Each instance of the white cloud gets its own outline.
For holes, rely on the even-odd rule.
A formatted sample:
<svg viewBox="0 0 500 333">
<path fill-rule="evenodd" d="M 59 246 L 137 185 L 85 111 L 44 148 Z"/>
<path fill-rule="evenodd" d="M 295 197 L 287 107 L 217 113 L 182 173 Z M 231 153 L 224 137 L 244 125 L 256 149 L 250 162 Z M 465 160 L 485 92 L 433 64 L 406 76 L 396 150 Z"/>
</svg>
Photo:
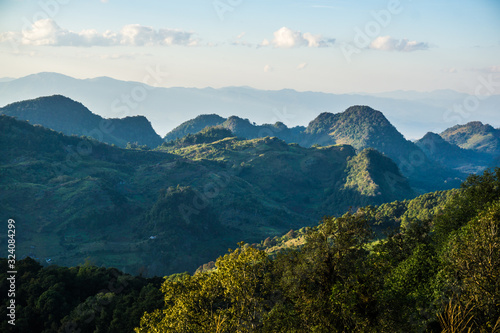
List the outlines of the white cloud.
<svg viewBox="0 0 500 333">
<path fill-rule="evenodd" d="M 335 39 L 325 39 L 318 35 L 314 35 L 310 33 L 302 33 L 299 31 L 294 31 L 286 27 L 283 27 L 278 30 L 274 32 L 274 39 L 271 41 L 264 39 L 260 46 L 267 46 L 271 44 L 278 48 L 310 47 L 326 47 L 331 46 L 335 43 Z"/>
<path fill-rule="evenodd" d="M 389 36 L 383 36 L 375 38 L 369 46 L 369 48 L 376 50 L 391 51 L 395 51 L 410 52 L 420 50 L 427 50 L 429 47 L 428 43 L 412 41 L 410 41 L 407 39 L 396 39 Z"/>
<path fill-rule="evenodd" d="M 119 33 L 108 31 L 101 33 L 93 29 L 85 30 L 78 32 L 74 32 L 61 28 L 53 19 L 41 19 L 32 24 L 31 29 L 24 30 L 21 32 L 12 32 L 0 33 L 0 41 L 20 41 L 25 45 L 71 46 L 97 46 L 130 45 L 138 46 L 147 45 L 179 45 L 192 46 L 197 45 L 198 41 L 193 38 L 193 33 L 174 29 L 162 29 L 156 30 L 150 27 L 133 24 L 124 26 Z"/>
<path fill-rule="evenodd" d="M 265 73 L 268 73 L 273 71 L 274 69 L 273 67 L 269 65 L 265 65 L 264 70 Z"/>
<path fill-rule="evenodd" d="M 155 30 L 150 27 L 143 26 L 136 24 L 132 24 L 123 27 L 120 33 L 122 37 L 120 43 L 126 45 L 139 45 L 137 46 L 158 44 L 161 45 L 186 45 L 193 46 L 197 45 L 197 41 L 192 39 L 192 33 L 179 30 L 169 29 L 163 29 Z"/>
<path fill-rule="evenodd" d="M 308 65 L 308 63 L 302 63 L 297 66 L 297 70 L 301 70 L 305 69 Z"/>
</svg>

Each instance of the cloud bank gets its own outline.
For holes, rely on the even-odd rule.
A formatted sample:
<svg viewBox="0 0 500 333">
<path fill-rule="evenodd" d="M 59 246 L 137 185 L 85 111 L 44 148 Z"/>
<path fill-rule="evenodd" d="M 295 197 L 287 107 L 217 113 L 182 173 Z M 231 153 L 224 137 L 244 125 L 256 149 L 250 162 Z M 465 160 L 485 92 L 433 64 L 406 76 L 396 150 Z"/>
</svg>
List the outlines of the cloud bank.
<svg viewBox="0 0 500 333">
<path fill-rule="evenodd" d="M 151 45 L 164 45 L 168 46 L 173 45 L 194 46 L 198 44 L 198 40 L 194 38 L 194 33 L 173 29 L 161 29 L 155 30 L 154 28 L 135 24 L 126 25 L 118 32 L 107 31 L 103 33 L 93 29 L 84 30 L 80 32 L 75 32 L 61 28 L 53 19 L 42 19 L 33 23 L 30 29 L 24 30 L 20 32 L 10 32 L 0 33 L 0 41 L 12 41 L 19 42 L 24 45 L 47 46 L 73 46 L 80 47 L 103 46 L 128 45 L 136 46 Z"/>
<path fill-rule="evenodd" d="M 300 31 L 296 31 L 289 29 L 291 28 L 283 27 L 278 30 L 274 32 L 274 38 L 270 41 L 266 39 L 261 43 L 261 46 L 266 46 L 273 45 L 274 47 L 281 48 L 309 47 L 327 47 L 331 46 L 335 43 L 335 39 L 326 39 L 319 35 L 314 35 L 310 33 L 301 33 Z"/>
<path fill-rule="evenodd" d="M 369 47 L 370 49 L 388 51 L 393 51 L 410 52 L 420 50 L 426 50 L 429 48 L 429 44 L 424 42 L 409 41 L 408 39 L 396 39 L 389 36 L 381 36 L 372 41 Z"/>
</svg>

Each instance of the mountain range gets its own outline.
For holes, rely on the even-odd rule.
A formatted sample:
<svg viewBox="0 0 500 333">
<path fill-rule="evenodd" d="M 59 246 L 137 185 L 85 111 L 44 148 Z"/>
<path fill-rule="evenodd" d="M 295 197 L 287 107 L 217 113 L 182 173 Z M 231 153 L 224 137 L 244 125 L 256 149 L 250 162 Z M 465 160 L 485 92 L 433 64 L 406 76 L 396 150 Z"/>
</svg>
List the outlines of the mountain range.
<svg viewBox="0 0 500 333">
<path fill-rule="evenodd" d="M 406 140 L 382 113 L 367 106 L 353 106 L 340 113 L 322 113 L 306 127 L 288 127 L 282 123 L 258 125 L 236 116 L 201 115 L 179 126 L 161 139 L 154 131 L 146 118 L 105 119 L 94 114 L 81 104 L 63 96 L 56 95 L 15 103 L 0 109 L 1 178 L 2 218 L 15 218 L 19 232 L 19 254 L 69 266 L 81 263 L 87 258 L 100 265 L 117 267 L 127 272 L 160 275 L 187 270 L 192 271 L 220 254 L 240 240 L 255 242 L 315 223 L 323 215 L 339 215 L 351 208 L 413 198 L 420 193 L 456 187 L 464 179 L 468 170 L 481 170 L 498 162 L 494 147 L 497 129 L 476 123 L 451 128 L 440 135 L 430 133 L 416 143 Z M 113 125 L 103 136 L 89 134 L 107 127 Z M 123 148 L 125 141 L 138 143 Z M 116 147 L 98 141 L 115 143 Z M 445 139 L 461 144 L 463 148 Z"/>
<path fill-rule="evenodd" d="M 100 116 L 93 113 L 82 104 L 60 95 L 54 95 L 10 104 L 0 109 L 0 114 L 11 116 L 61 132 L 67 135 L 90 136 L 104 142 L 122 147 L 126 147 L 127 143 L 140 143 L 152 147 L 156 147 L 162 143 L 162 139 L 153 129 L 150 122 L 143 116 L 131 116 L 120 119 L 105 119 Z"/>
<path fill-rule="evenodd" d="M 212 131 L 207 129 L 203 143 L 174 148 L 166 144 L 153 151 L 113 147 L 87 137 L 69 136 L 3 115 L 0 119 L 2 154 L 0 158 L 1 177 L 0 181 L 2 218 L 16 219 L 18 254 L 61 265 L 71 266 L 82 263 L 87 258 L 98 265 L 113 266 L 135 274 L 160 275 L 187 270 L 193 271 L 200 265 L 213 259 L 240 240 L 254 242 L 314 223 L 325 214 L 339 214 L 353 207 L 412 197 L 416 195 L 393 161 L 374 150 L 364 150 L 357 154 L 353 147 L 345 145 L 305 148 L 270 137 L 249 140 L 227 137 L 211 142 Z"/>
<path fill-rule="evenodd" d="M 384 111 L 384 115 L 403 133 L 406 138 L 416 139 L 421 137 L 430 130 L 438 133 L 456 124 L 477 120 L 492 124 L 500 124 L 500 114 L 496 111 L 500 102 L 500 95 L 494 95 L 483 99 L 472 112 L 456 112 L 468 98 L 473 96 L 453 91 L 418 92 L 402 91 L 379 94 L 339 94 L 315 92 L 300 92 L 288 89 L 273 91 L 265 91 L 247 87 L 205 88 L 164 88 L 150 86 L 140 82 L 125 82 L 106 77 L 87 79 L 77 79 L 55 73 L 39 73 L 16 79 L 0 80 L 0 107 L 19 101 L 50 95 L 59 94 L 81 102 L 94 112 L 105 118 L 122 118 L 127 116 L 144 115 L 150 120 L 156 132 L 163 136 L 178 125 L 201 114 L 218 114 L 226 118 L 235 115 L 243 119 L 248 118 L 259 124 L 281 122 L 290 126 L 306 126 L 311 119 L 324 112 L 336 113 L 353 105 L 369 105 L 375 109 Z M 152 69 L 145 70 L 145 76 L 156 77 L 156 82 L 151 79 L 148 82 L 166 85 L 168 78 L 163 78 Z"/>
<path fill-rule="evenodd" d="M 288 143 L 296 143 L 302 146 L 348 144 L 360 151 L 367 148 L 373 148 L 386 155 L 396 162 L 401 171 L 409 180 L 412 187 L 420 193 L 455 187 L 471 172 L 479 172 L 494 164 L 493 160 L 499 155 L 497 150 L 498 131 L 489 125 L 475 122 L 464 125 L 458 125 L 443 132 L 439 140 L 434 135 L 434 140 L 430 140 L 429 134 L 422 139 L 414 142 L 407 140 L 387 119 L 381 112 L 366 106 L 353 106 L 340 113 L 322 113 L 310 122 L 307 127 L 299 126 L 290 128 L 281 122 L 258 125 L 235 115 L 225 118 L 215 114 L 200 115 L 176 127 L 162 139 L 156 134 L 148 120 L 142 116 L 128 117 L 121 119 L 105 119 L 93 113 L 80 103 L 59 95 L 55 95 L 11 104 L 0 109 L 0 114 L 8 115 L 50 128 L 68 135 L 86 135 L 102 141 L 124 147 L 130 144 L 155 148 L 164 141 L 169 141 L 200 132 L 206 127 L 219 126 L 228 129 L 238 137 L 248 139 L 276 137 Z M 466 151 L 455 144 L 457 137 L 462 137 L 462 141 L 474 142 L 475 146 L 464 146 Z M 442 142 L 444 138 L 449 139 L 448 147 L 443 147 Z M 482 147 L 482 151 L 471 149 L 477 146 Z"/>
</svg>

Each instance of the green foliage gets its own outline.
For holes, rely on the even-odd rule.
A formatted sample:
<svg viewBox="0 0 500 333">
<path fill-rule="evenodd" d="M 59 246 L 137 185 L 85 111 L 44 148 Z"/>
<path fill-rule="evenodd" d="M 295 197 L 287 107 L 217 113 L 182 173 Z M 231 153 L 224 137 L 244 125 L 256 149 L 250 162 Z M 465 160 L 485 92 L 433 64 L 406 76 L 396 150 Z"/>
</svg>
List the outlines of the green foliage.
<svg viewBox="0 0 500 333">
<path fill-rule="evenodd" d="M 481 175 L 472 175 L 462 184 L 460 194 L 455 196 L 448 205 L 444 214 L 437 216 L 435 222 L 435 228 L 436 236 L 440 242 L 444 244 L 451 233 L 459 229 L 466 224 L 490 203 L 500 198 L 500 167 L 493 170 L 487 170 Z"/>
<path fill-rule="evenodd" d="M 133 143 L 129 142 L 128 142 L 125 148 L 128 149 L 145 150 L 149 150 L 149 147 L 146 145 L 140 145 L 136 142 Z"/>
<path fill-rule="evenodd" d="M 389 227 L 395 230 L 405 230 L 416 221 L 427 221 L 432 219 L 443 213 L 445 207 L 449 206 L 451 201 L 458 194 L 458 190 L 450 190 L 446 191 L 440 191 L 428 193 L 411 200 L 397 201 L 383 204 L 377 207 L 373 218 L 372 222 L 376 227 L 377 231 L 381 232 Z"/>
<path fill-rule="evenodd" d="M 33 124 L 38 124 L 56 131 L 61 132 L 67 135 L 86 136 L 91 136 L 96 140 L 124 147 L 130 142 L 139 142 L 140 145 L 146 145 L 150 147 L 157 147 L 162 141 L 159 135 L 155 132 L 150 123 L 145 117 L 141 116 L 126 117 L 121 119 L 105 119 L 93 113 L 80 103 L 60 95 L 54 95 L 13 103 L 1 108 L 0 109 L 0 114 L 15 117 L 21 120 L 26 120 Z"/>
<path fill-rule="evenodd" d="M 174 281 L 167 279 L 162 286 L 162 291 L 165 295 L 165 310 L 146 314 L 141 321 L 141 327 L 136 329 L 136 332 L 154 332 L 161 331 L 184 332 L 255 332 L 259 327 L 266 305 L 266 293 L 270 282 L 268 278 L 269 260 L 265 253 L 247 246 L 234 250 L 217 260 L 215 271 L 199 273 L 192 276 L 186 275 L 181 279 Z"/>
<path fill-rule="evenodd" d="M 211 143 L 217 141 L 227 138 L 234 137 L 234 134 L 229 130 L 225 128 L 217 126 L 219 127 L 207 127 L 201 131 L 195 134 L 188 134 L 182 138 L 178 138 L 172 141 L 163 143 L 161 147 L 176 147 L 174 148 L 186 147 L 192 145 L 207 143 Z"/>
<path fill-rule="evenodd" d="M 173 331 L 180 332 L 333 332 L 351 329 L 368 329 L 372 323 L 373 300 L 371 296 L 375 289 L 366 288 L 363 282 L 372 280 L 373 274 L 365 262 L 369 252 L 364 248 L 371 234 L 365 212 L 361 211 L 355 214 L 348 213 L 342 217 L 324 219 L 317 232 L 310 235 L 302 251 L 278 255 L 272 262 L 264 252 L 242 243 L 238 249 L 230 252 L 216 261 L 215 270 L 185 276 L 182 280 L 172 281 L 167 278 L 162 287 L 165 297 L 165 309 L 144 315 L 137 332 Z M 344 298 L 363 300 L 363 305 L 353 304 L 344 307 Z M 338 287 L 348 284 L 348 289 Z M 339 316 L 331 315 L 338 312 Z M 356 274 L 356 280 L 351 279 Z"/>
<path fill-rule="evenodd" d="M 495 326 L 500 315 L 500 200 L 496 199 L 467 224 L 451 236 L 441 257 L 444 267 L 441 278 L 447 282 L 448 297 L 453 301 L 452 308 L 447 310 L 454 312 L 458 311 L 457 307 L 469 307 L 470 314 L 473 318 L 472 323 L 482 331 L 489 331 Z"/>
<path fill-rule="evenodd" d="M 157 278 L 148 279 L 126 275 L 115 269 L 98 268 L 90 265 L 68 268 L 52 266 L 44 268 L 30 257 L 16 262 L 16 326 L 10 326 L 5 319 L 0 324 L 0 331 L 5 332 L 65 332 L 69 331 L 90 332 L 130 332 L 138 323 L 145 311 L 152 311 L 162 305 L 162 296 L 159 290 L 161 279 Z M 0 313 L 4 319 L 7 313 L 7 291 L 9 287 L 7 263 L 7 259 L 0 259 L 0 290 L 2 294 Z"/>
<path fill-rule="evenodd" d="M 137 332 L 330 332 L 495 332 L 500 326 L 500 232 L 500 201 L 495 193 L 498 169 L 479 176 L 471 176 L 460 191 L 430 193 L 413 200 L 364 209 L 338 217 L 327 217 L 316 227 L 289 233 L 281 238 L 282 246 L 301 237 L 305 241 L 299 246 L 283 247 L 271 257 L 252 247 L 245 245 L 217 260 L 215 269 L 204 271 L 173 282 L 168 279 L 164 282 L 165 305 L 163 309 L 145 315 Z M 406 216 L 406 225 L 386 238 L 373 242 L 370 225 L 374 220 L 401 219 Z M 456 217 L 456 203 L 472 200 L 469 206 L 459 210 L 466 213 L 461 224 L 434 232 L 434 225 L 446 217 Z M 275 246 L 279 239 L 267 239 L 261 246 Z M 447 237 L 442 237 L 448 229 Z"/>
<path fill-rule="evenodd" d="M 498 155 L 500 152 L 500 131 L 489 125 L 483 125 L 481 122 L 475 121 L 474 122 L 470 122 L 464 125 L 457 125 L 446 130 L 439 135 L 445 139 L 445 140 L 466 149 L 470 149 L 494 155 Z"/>
<path fill-rule="evenodd" d="M 388 200 L 395 200 L 404 197 L 413 192 L 409 184 L 401 174 L 397 166 L 390 159 L 373 149 L 365 149 L 357 155 L 349 160 L 347 164 L 348 174 L 344 187 L 347 189 L 355 189 L 364 196 L 372 198 L 371 204 L 380 204 Z M 368 199 L 359 206 L 363 206 L 369 204 Z M 381 193 L 386 193 L 385 197 Z M 390 197 L 386 194 L 390 193 Z"/>
</svg>

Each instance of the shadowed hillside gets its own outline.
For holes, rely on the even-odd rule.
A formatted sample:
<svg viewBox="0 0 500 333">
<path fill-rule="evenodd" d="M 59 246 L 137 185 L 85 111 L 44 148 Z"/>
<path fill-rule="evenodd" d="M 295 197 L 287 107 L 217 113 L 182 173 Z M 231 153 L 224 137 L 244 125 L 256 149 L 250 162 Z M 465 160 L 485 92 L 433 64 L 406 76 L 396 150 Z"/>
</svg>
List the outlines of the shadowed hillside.
<svg viewBox="0 0 500 333">
<path fill-rule="evenodd" d="M 128 117 L 121 119 L 104 119 L 88 110 L 85 106 L 66 97 L 59 95 L 54 95 L 10 104 L 0 109 L 0 114 L 4 114 L 22 120 L 26 120 L 33 124 L 38 124 L 51 129 L 62 132 L 67 135 L 90 136 L 100 141 L 124 147 L 130 142 L 148 146 L 153 149 L 162 143 L 161 139 L 152 128 L 150 123 L 145 117 L 141 116 Z"/>
<path fill-rule="evenodd" d="M 413 197 L 415 194 L 392 161 L 376 152 L 361 153 L 358 157 L 353 148 L 345 145 L 313 148 L 305 148 L 274 138 L 244 140 L 230 136 L 227 130 L 218 137 L 217 131 L 209 130 L 192 140 L 186 137 L 179 146 L 166 144 L 154 151 L 113 147 L 87 138 L 72 137 L 5 116 L 0 117 L 0 144 L 4 147 L 0 162 L 1 173 L 0 186 L 2 197 L 1 211 L 4 219 L 15 218 L 19 234 L 18 252 L 21 257 L 27 255 L 58 264 L 72 266 L 90 257 L 96 264 L 117 267 L 128 272 L 160 275 L 187 270 L 191 270 L 217 256 L 240 240 L 253 242 L 311 224 L 325 214 L 340 214 L 353 207 Z"/>
</svg>

